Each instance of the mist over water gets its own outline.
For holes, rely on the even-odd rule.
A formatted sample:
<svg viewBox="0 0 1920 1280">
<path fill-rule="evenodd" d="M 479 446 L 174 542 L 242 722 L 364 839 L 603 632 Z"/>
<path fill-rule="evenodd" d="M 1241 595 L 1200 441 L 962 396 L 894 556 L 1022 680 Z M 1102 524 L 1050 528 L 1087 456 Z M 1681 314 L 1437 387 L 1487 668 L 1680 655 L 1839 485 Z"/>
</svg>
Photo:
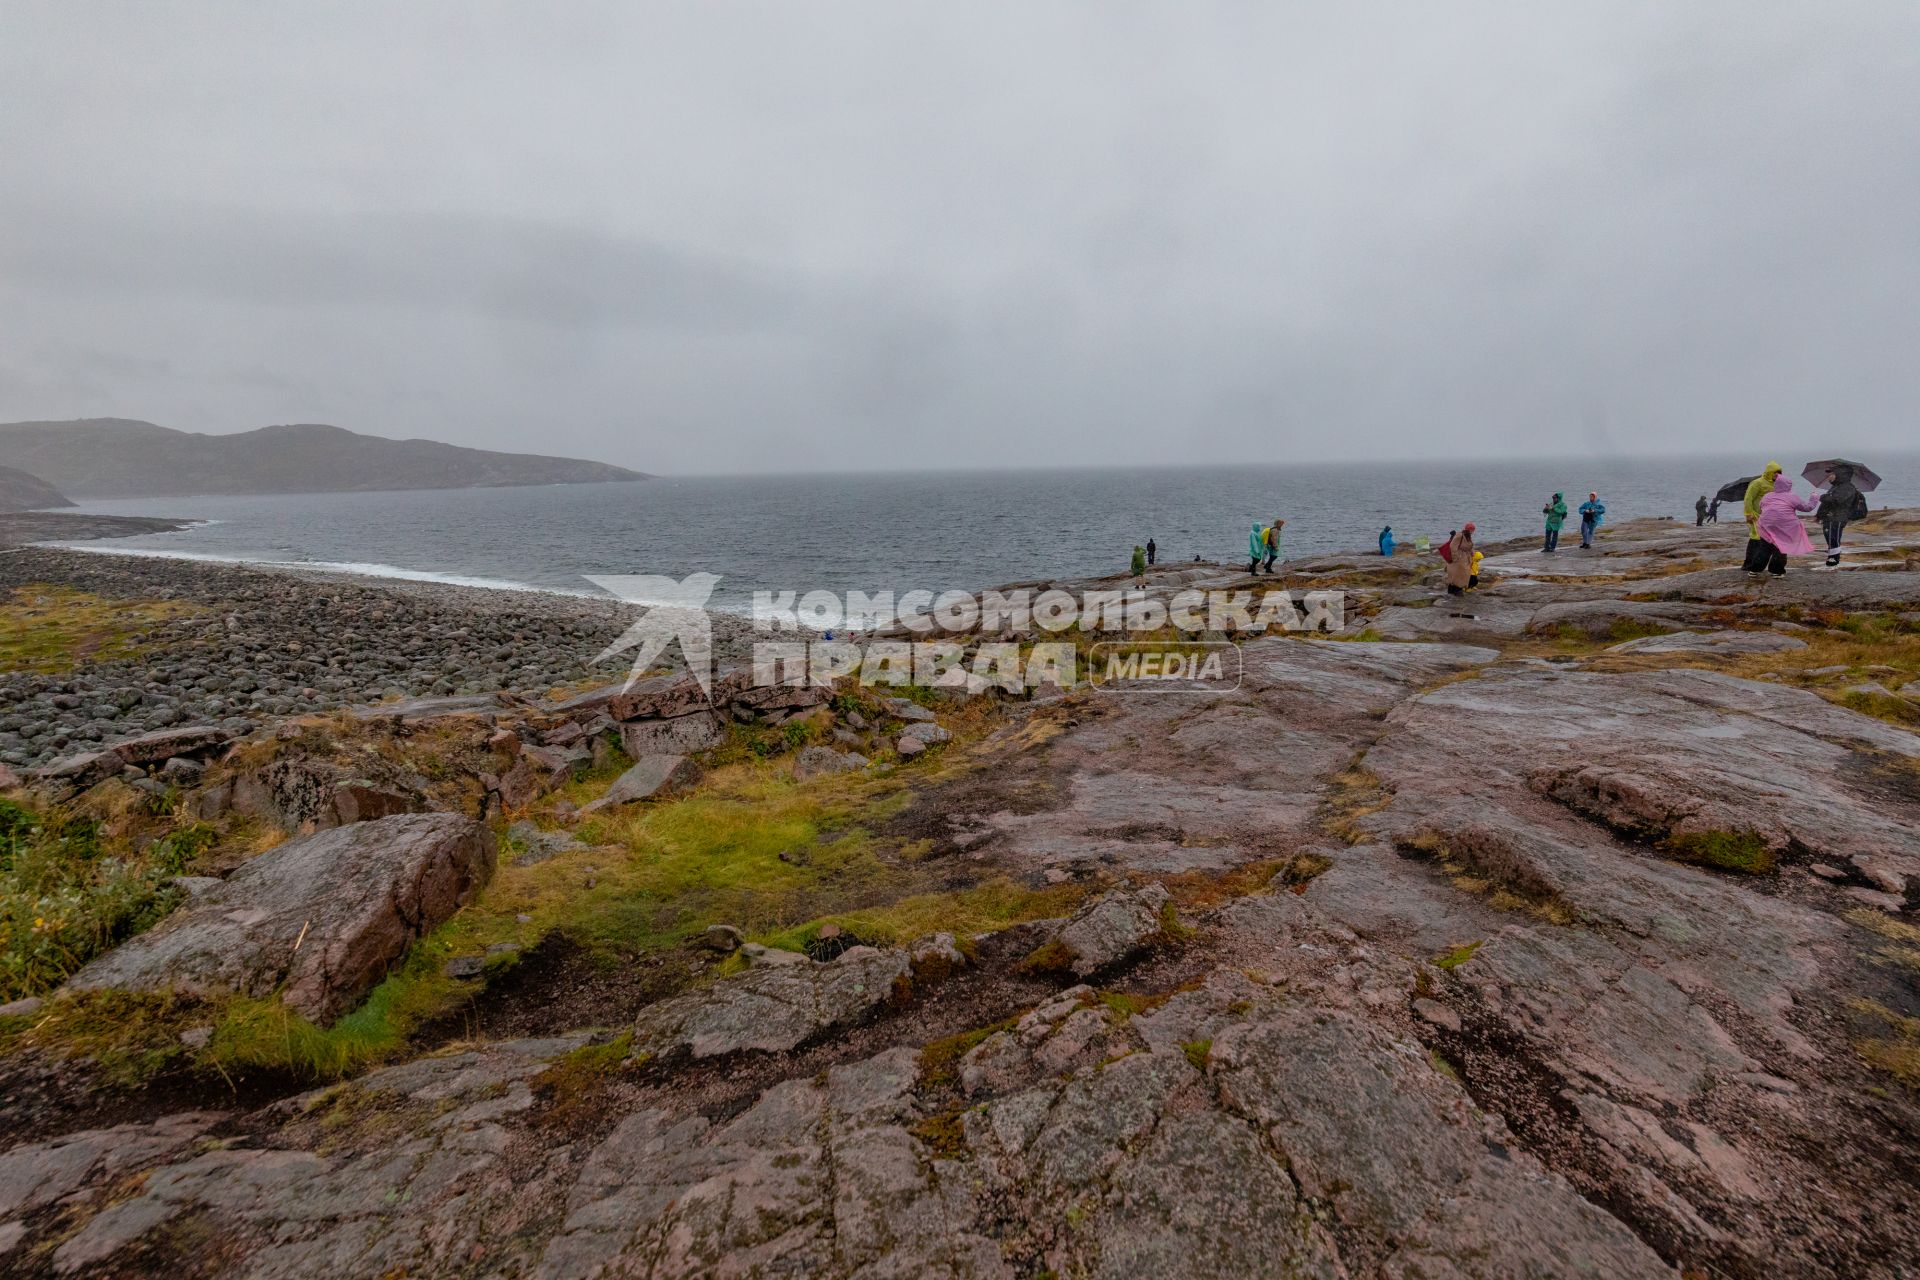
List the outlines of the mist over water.
<svg viewBox="0 0 1920 1280">
<path fill-rule="evenodd" d="M 598 593 L 585 574 L 721 574 L 713 605 L 744 610 L 755 590 L 947 590 L 1125 571 L 1133 545 L 1154 538 L 1162 562 L 1243 558 L 1250 524 L 1283 516 L 1287 556 L 1370 548 L 1385 523 L 1407 544 L 1422 533 L 1437 539 L 1471 519 L 1485 541 L 1536 533 L 1540 507 L 1558 489 L 1573 506 L 1598 489 L 1613 522 L 1643 515 L 1692 521 L 1694 498 L 1762 465 L 1758 457 L 1383 465 L 1251 465 L 1242 467 L 670 478 L 635 483 L 529 488 L 83 502 L 81 511 L 197 518 L 212 522 L 177 533 L 93 543 L 92 548 L 337 567 L 367 574 Z M 1865 458 L 1887 481 L 1870 499 L 1874 507 L 1920 504 L 1920 456 Z M 1797 475 L 1799 456 L 1780 458 Z"/>
</svg>

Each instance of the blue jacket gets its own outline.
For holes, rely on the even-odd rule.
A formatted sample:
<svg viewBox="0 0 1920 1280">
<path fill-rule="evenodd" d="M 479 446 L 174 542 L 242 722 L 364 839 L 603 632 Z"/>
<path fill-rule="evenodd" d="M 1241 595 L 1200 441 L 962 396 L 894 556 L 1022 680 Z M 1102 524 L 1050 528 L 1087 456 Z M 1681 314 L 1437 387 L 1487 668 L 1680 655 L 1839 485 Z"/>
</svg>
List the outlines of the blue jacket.
<svg viewBox="0 0 1920 1280">
<path fill-rule="evenodd" d="M 1249 542 L 1250 558 L 1256 561 L 1264 559 L 1266 552 L 1262 526 L 1256 522 L 1252 527 Z"/>
<path fill-rule="evenodd" d="M 1390 557 L 1394 554 L 1395 542 L 1390 527 L 1383 529 L 1379 536 L 1379 547 L 1382 555 Z"/>
<path fill-rule="evenodd" d="M 1579 509 L 1583 523 L 1589 524 L 1597 528 L 1601 522 L 1606 510 L 1605 505 L 1596 500 L 1589 500 L 1581 505 Z"/>
</svg>

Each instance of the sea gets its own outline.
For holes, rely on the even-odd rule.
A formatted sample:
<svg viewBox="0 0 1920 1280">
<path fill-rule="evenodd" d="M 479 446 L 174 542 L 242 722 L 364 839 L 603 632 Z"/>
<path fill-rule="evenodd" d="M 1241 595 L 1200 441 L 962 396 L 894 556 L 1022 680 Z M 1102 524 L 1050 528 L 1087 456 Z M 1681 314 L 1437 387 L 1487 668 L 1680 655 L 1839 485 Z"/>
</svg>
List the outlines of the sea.
<svg viewBox="0 0 1920 1280">
<path fill-rule="evenodd" d="M 720 575 L 711 606 L 748 613 L 755 592 L 968 590 L 1015 582 L 1122 572 L 1135 545 L 1154 539 L 1161 562 L 1242 558 L 1251 524 L 1283 517 L 1286 556 L 1371 548 L 1387 524 L 1403 543 L 1423 534 L 1437 541 L 1470 520 L 1484 541 L 1537 533 L 1541 507 L 1558 489 L 1573 508 L 1597 490 L 1612 520 L 1657 515 L 1692 522 L 1695 497 L 1759 469 L 1754 458 L 1689 458 L 1098 469 L 664 477 L 635 482 L 482 489 L 82 501 L 81 512 L 175 517 L 199 522 L 179 532 L 72 545 L 80 549 L 317 568 L 363 575 L 511 589 L 601 594 L 588 575 Z M 1872 506 L 1920 505 L 1920 454 L 1863 458 L 1884 478 Z"/>
</svg>

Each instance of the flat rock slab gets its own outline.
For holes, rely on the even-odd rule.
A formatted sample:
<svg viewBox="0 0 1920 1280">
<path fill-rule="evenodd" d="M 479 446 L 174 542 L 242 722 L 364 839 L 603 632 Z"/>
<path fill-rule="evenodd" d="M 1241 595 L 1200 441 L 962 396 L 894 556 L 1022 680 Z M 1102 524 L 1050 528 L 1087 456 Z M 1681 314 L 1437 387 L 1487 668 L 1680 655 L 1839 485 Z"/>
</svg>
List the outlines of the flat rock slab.
<svg viewBox="0 0 1920 1280">
<path fill-rule="evenodd" d="M 1906 570 L 1823 572 L 1795 567 L 1782 578 L 1756 581 L 1735 567 L 1716 569 L 1658 579 L 1645 584 L 1647 592 L 1663 599 L 1713 601 L 1734 598 L 1776 604 L 1798 603 L 1852 610 L 1920 607 L 1920 572 Z"/>
<path fill-rule="evenodd" d="M 637 760 L 648 756 L 681 755 L 715 746 L 724 740 L 725 735 L 717 717 L 706 711 L 671 718 L 625 722 L 619 726 L 621 742 L 628 755 Z"/>
<path fill-rule="evenodd" d="M 72 989 L 171 990 L 206 996 L 233 994 L 264 997 L 278 990 L 290 1008 L 318 1022 L 331 1021 L 375 985 L 410 944 L 452 914 L 492 874 L 495 852 L 491 832 L 474 820 L 453 814 L 405 814 L 351 825 L 290 841 L 255 858 L 155 926 L 88 964 L 67 982 Z"/>
<path fill-rule="evenodd" d="M 1538 634 L 1550 634 L 1570 629 L 1596 639 L 1605 637 L 1623 625 L 1651 626 L 1666 630 L 1678 630 L 1707 612 L 1705 606 L 1673 601 L 1637 601 L 1610 599 L 1568 601 L 1545 604 L 1536 609 L 1527 625 L 1527 631 Z"/>
<path fill-rule="evenodd" d="M 697 1059 L 747 1051 L 775 1053 L 791 1050 L 821 1032 L 860 1021 L 897 996 L 896 985 L 909 979 L 910 959 L 904 951 L 856 948 L 827 963 L 802 958 L 790 963 L 753 968 L 741 975 L 658 1002 L 642 1011 L 634 1026 L 633 1051 L 667 1058 L 684 1052 Z"/>
<path fill-rule="evenodd" d="M 603 795 L 581 809 L 582 815 L 589 815 L 647 799 L 677 794 L 693 786 L 703 774 L 697 765 L 679 754 L 643 757 L 615 780 Z"/>
<path fill-rule="evenodd" d="M 987 796 L 974 787 L 966 801 L 981 808 L 953 816 L 974 822 L 988 837 L 979 848 L 1029 869 L 1067 866 L 1156 873 L 1227 867 L 1288 848 L 1311 835 L 1325 779 L 1339 772 L 1378 734 L 1380 718 L 1422 685 L 1497 659 L 1495 650 L 1467 645 L 1344 641 L 1274 636 L 1242 644 L 1242 687 L 1231 696 L 1103 695 L 1057 736 L 1024 752 L 1009 769 L 988 774 Z"/>
<path fill-rule="evenodd" d="M 1450 640 L 1518 636 L 1524 632 L 1535 610 L 1531 604 L 1498 600 L 1474 592 L 1460 598 L 1441 596 L 1428 608 L 1391 606 L 1358 625 L 1388 639 L 1407 640 Z"/>
<path fill-rule="evenodd" d="M 1608 647 L 1607 652 L 1619 654 L 1672 654 L 1737 655 L 1787 652 L 1807 648 L 1806 643 L 1791 636 L 1769 631 L 1726 631 L 1708 632 L 1678 631 L 1671 634 L 1638 638 Z"/>
</svg>

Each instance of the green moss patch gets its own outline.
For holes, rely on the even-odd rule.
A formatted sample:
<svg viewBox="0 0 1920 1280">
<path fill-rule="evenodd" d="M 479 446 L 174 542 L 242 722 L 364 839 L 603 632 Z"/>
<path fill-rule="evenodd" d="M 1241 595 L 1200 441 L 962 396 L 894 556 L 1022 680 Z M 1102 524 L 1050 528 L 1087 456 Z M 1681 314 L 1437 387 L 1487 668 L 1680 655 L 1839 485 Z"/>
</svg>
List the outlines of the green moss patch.
<svg viewBox="0 0 1920 1280">
<path fill-rule="evenodd" d="M 1753 831 L 1711 831 L 1670 835 L 1663 843 L 1663 847 L 1678 860 L 1742 874 L 1757 875 L 1771 874 L 1776 868 L 1775 856 L 1762 838 Z"/>
</svg>

